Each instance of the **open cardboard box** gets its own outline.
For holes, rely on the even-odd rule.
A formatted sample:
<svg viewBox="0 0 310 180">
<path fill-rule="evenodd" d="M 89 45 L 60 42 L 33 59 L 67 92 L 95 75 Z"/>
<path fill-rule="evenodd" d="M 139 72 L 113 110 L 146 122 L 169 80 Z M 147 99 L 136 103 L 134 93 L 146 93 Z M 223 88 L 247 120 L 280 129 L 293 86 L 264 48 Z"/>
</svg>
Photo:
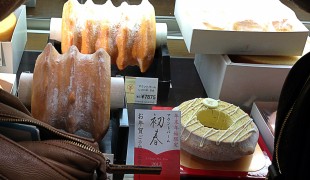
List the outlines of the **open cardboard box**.
<svg viewBox="0 0 310 180">
<path fill-rule="evenodd" d="M 244 56 L 246 55 L 236 56 L 242 61 L 239 61 L 231 55 L 217 55 L 211 54 L 207 55 L 201 54 L 196 54 L 194 63 L 205 90 L 208 96 L 215 99 L 220 99 L 238 105 L 246 110 L 250 110 L 253 102 L 256 101 L 278 101 L 282 88 L 284 82 L 293 64 L 297 62 L 301 56 Z M 304 50 L 303 55 L 310 52 L 310 38 L 308 38 Z M 243 58 L 250 58 L 251 62 L 243 62 Z"/>
<path fill-rule="evenodd" d="M 14 11 L 17 19 L 17 22 L 10 42 L 0 42 L 0 72 L 3 73 L 16 73 L 18 69 L 23 52 L 26 44 L 27 38 L 27 32 L 26 13 L 26 7 L 24 4 Z"/>
<path fill-rule="evenodd" d="M 206 92 L 209 97 L 229 102 L 241 107 L 245 110 L 250 110 L 253 102 L 258 100 L 265 101 L 278 101 L 284 81 L 292 66 L 288 65 L 255 64 L 247 63 L 236 63 L 232 62 L 228 55 L 210 55 L 196 54 L 194 63 Z"/>
<path fill-rule="evenodd" d="M 256 1 L 261 3 L 262 9 L 257 13 L 256 17 L 245 17 L 251 12 L 261 7 L 255 7 L 249 2 L 251 7 L 247 9 L 245 2 L 241 0 L 235 1 L 226 1 L 222 3 L 220 2 L 225 0 L 219 0 L 215 1 L 209 0 L 194 0 L 190 1 L 186 0 L 176 0 L 174 13 L 188 50 L 190 53 L 201 54 L 230 54 L 263 55 L 286 55 L 290 56 L 294 55 L 298 56 L 302 54 L 309 31 L 296 17 L 295 13 L 279 1 L 275 0 Z M 277 15 L 277 10 L 281 10 L 284 15 L 289 14 L 292 18 L 294 22 L 294 30 L 290 32 L 252 31 L 215 30 L 208 30 L 204 23 L 211 21 L 214 23 L 218 23 L 224 19 L 228 19 L 236 14 L 240 14 L 238 18 L 243 19 L 249 19 L 253 18 L 258 21 L 264 18 L 267 19 L 269 15 Z M 268 5 L 271 3 L 275 4 L 275 9 Z M 212 6 L 212 3 L 218 3 L 218 6 Z M 230 22 L 222 22 L 221 25 L 228 24 Z M 240 11 L 235 8 L 242 7 Z M 271 13 L 266 12 L 270 9 Z M 212 15 L 207 16 L 209 12 Z M 230 23 L 234 23 L 233 19 Z M 231 3 L 231 6 L 226 4 Z"/>
<path fill-rule="evenodd" d="M 0 73 L 0 85 L 2 89 L 14 95 L 16 95 L 16 89 L 17 91 L 16 84 L 16 74 L 2 73 Z"/>
<path fill-rule="evenodd" d="M 278 103 L 279 102 L 270 102 L 256 101 L 255 103 L 254 101 L 250 114 L 258 128 L 265 142 L 270 153 L 272 154 L 274 150 L 274 127 L 271 127 L 271 122 L 270 124 L 269 120 L 273 114 L 274 113 L 277 111 Z"/>
</svg>

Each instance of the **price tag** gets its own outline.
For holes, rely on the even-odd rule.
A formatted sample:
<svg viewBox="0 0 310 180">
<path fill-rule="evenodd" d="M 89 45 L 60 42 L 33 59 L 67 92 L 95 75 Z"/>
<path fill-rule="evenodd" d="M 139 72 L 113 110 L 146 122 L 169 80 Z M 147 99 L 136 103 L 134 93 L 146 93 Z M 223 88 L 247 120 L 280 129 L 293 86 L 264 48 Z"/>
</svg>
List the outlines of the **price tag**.
<svg viewBox="0 0 310 180">
<path fill-rule="evenodd" d="M 135 97 L 135 101 L 136 103 L 147 104 L 156 104 L 157 102 L 157 95 L 158 83 L 158 79 L 156 78 L 136 78 L 136 82 Z"/>
<path fill-rule="evenodd" d="M 132 77 L 126 77 L 125 80 L 125 88 L 127 103 L 131 103 L 148 104 L 156 104 L 157 102 L 158 81 L 158 79 L 156 78 L 152 78 Z"/>
<path fill-rule="evenodd" d="M 126 76 L 125 79 L 125 87 L 126 99 L 127 103 L 135 103 L 135 96 L 136 82 L 136 78 L 134 77 L 130 77 Z"/>
<path fill-rule="evenodd" d="M 180 111 L 158 110 L 143 110 L 137 109 L 135 112 L 135 138 L 134 161 L 134 165 L 155 166 L 162 166 L 162 171 L 160 175 L 135 175 L 135 179 L 145 179 L 149 180 L 156 179 L 160 179 L 179 180 L 180 176 L 180 121 L 181 115 Z"/>
</svg>

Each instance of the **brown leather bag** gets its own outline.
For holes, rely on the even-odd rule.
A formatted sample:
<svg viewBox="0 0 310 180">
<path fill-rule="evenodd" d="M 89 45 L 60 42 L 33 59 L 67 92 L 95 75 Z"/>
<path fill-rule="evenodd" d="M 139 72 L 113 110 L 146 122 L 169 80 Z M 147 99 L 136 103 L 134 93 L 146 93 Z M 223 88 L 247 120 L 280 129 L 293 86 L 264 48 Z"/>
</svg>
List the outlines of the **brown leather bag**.
<svg viewBox="0 0 310 180">
<path fill-rule="evenodd" d="M 0 132 L 0 147 L 1 151 L 0 156 L 0 179 L 29 179 L 33 180 L 38 179 L 106 179 L 106 166 L 107 162 L 104 156 L 98 149 L 98 147 L 93 140 L 81 137 L 56 129 L 51 126 L 33 118 L 27 109 L 23 105 L 18 98 L 0 89 L 0 122 L 24 124 L 36 126 L 39 130 L 40 134 L 40 141 L 14 141 Z"/>
<path fill-rule="evenodd" d="M 40 179 L 55 179 L 59 180 L 64 179 L 107 179 L 106 173 L 121 174 L 160 174 L 162 169 L 161 167 L 138 166 L 110 164 L 110 160 L 105 158 L 99 149 L 97 144 L 94 140 L 78 136 L 55 128 L 45 123 L 33 118 L 28 110 L 17 97 L 10 94 L 0 88 L 0 123 L 14 123 L 26 125 L 32 125 L 38 128 L 40 140 L 19 141 L 10 139 L 10 137 L 4 135 L 0 128 L 0 179 L 29 179 L 33 180 Z"/>
<path fill-rule="evenodd" d="M 0 10 L 1 8 L 0 15 L 0 21 L 1 21 L 5 18 L 16 9 L 26 1 L 24 0 L 1 0 L 0 3 Z"/>
</svg>

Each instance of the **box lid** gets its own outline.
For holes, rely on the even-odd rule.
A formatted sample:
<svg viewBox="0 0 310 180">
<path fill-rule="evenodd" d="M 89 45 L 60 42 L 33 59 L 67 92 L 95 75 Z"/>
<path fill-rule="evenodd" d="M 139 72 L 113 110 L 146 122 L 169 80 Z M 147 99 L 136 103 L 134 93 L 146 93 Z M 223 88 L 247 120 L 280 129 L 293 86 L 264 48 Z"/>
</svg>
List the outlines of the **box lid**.
<svg viewBox="0 0 310 180">
<path fill-rule="evenodd" d="M 176 0 L 175 9 L 175 16 L 186 44 L 187 48 L 190 53 L 209 54 L 236 54 L 259 55 L 301 55 L 303 51 L 309 30 L 299 21 L 293 11 L 279 1 L 270 1 L 266 0 L 258 1 L 251 1 L 239 0 L 235 1 L 219 0 L 215 1 L 209 0 L 194 0 L 190 1 L 184 0 Z M 285 30 L 286 27 L 287 32 L 278 32 Z"/>
</svg>

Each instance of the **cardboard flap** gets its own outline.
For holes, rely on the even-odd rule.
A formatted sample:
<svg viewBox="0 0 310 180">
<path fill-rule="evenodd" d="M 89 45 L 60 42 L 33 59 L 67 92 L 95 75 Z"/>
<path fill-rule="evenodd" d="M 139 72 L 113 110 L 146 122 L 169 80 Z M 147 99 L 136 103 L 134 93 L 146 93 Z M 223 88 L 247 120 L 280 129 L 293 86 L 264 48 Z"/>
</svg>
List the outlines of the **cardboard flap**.
<svg viewBox="0 0 310 180">
<path fill-rule="evenodd" d="M 16 81 L 16 74 L 0 73 L 0 88 L 1 88 L 10 93 L 12 94 L 16 93 L 14 92 L 15 90 L 15 86 L 14 88 Z"/>
</svg>

